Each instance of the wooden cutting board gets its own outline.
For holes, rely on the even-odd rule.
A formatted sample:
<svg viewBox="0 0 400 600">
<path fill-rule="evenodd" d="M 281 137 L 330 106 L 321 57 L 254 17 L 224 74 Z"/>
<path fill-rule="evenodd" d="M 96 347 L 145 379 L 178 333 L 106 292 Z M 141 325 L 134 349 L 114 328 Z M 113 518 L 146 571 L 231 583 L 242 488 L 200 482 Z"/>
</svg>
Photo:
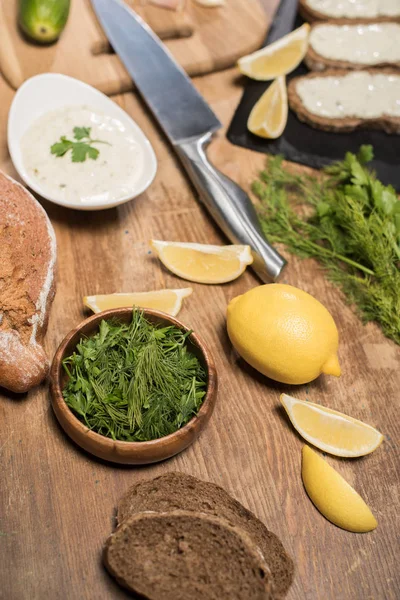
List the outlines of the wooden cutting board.
<svg viewBox="0 0 400 600">
<path fill-rule="evenodd" d="M 386 339 L 375 325 L 364 326 L 312 260 L 301 261 L 291 256 L 282 281 L 301 287 L 321 300 L 334 315 L 340 334 L 339 357 L 343 372 L 341 378 L 322 376 L 308 385 L 291 387 L 274 383 L 249 368 L 233 351 L 226 333 L 225 314 L 228 301 L 259 283 L 250 270 L 234 282 L 219 286 L 192 284 L 194 292 L 185 302 L 179 318 L 202 336 L 215 355 L 220 384 L 215 412 L 201 437 L 182 454 L 161 464 L 139 468 L 120 467 L 97 460 L 77 448 L 60 429 L 51 409 L 48 388 L 45 384 L 22 397 L 0 391 L 0 599 L 5 600 L 121 600 L 130 598 L 107 574 L 101 564 L 101 547 L 112 529 L 115 506 L 122 493 L 137 480 L 176 470 L 219 483 L 259 516 L 281 539 L 296 563 L 296 578 L 286 600 L 396 600 L 400 599 L 399 546 L 400 348 Z M 55 228 L 58 246 L 57 290 L 46 338 L 46 348 L 50 358 L 66 333 L 83 319 L 82 297 L 88 294 L 184 287 L 188 284 L 167 272 L 149 252 L 149 238 L 220 244 L 226 241 L 205 211 L 200 207 L 177 159 L 136 96 L 130 92 L 114 99 L 136 119 L 154 146 L 159 165 L 155 181 L 141 197 L 118 208 L 92 213 L 74 211 L 43 202 Z M 326 458 L 368 502 L 380 525 L 369 534 L 351 534 L 332 525 L 320 515 L 303 490 L 300 473 L 302 440 L 292 428 L 278 400 L 281 392 L 324 404 L 372 424 L 385 434 L 385 443 L 371 455 L 353 460 Z M 247 190 L 264 162 L 263 155 L 230 145 L 221 133 L 208 150 L 212 161 Z M 228 124 L 241 93 L 234 70 L 195 79 L 195 84 L 224 124 Z M 14 174 L 6 149 L 6 115 L 14 92 L 0 82 L 0 168 Z"/>
<path fill-rule="evenodd" d="M 8 0 L 0 3 L 0 20 L 3 24 L 0 39 L 0 72 L 15 90 L 27 78 L 42 72 L 59 72 L 78 78 L 111 95 L 132 89 L 132 81 L 117 57 L 112 54 L 88 0 L 72 0 L 71 12 L 67 26 L 58 43 L 47 47 L 41 47 L 27 42 L 16 28 L 18 0 Z M 203 8 L 188 0 L 182 13 L 151 6 L 140 6 L 136 0 L 135 8 L 162 38 L 189 35 L 190 37 L 171 39 L 165 42 L 174 56 L 190 75 L 202 74 L 230 67 L 242 56 L 258 48 L 265 37 L 267 18 L 258 0 L 228 0 L 225 6 L 216 8 Z"/>
</svg>

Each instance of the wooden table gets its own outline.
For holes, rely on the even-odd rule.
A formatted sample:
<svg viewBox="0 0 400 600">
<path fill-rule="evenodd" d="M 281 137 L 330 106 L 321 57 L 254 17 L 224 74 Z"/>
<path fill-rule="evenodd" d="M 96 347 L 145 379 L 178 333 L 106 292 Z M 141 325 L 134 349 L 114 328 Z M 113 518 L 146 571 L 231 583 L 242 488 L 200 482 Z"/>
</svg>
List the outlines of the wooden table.
<svg viewBox="0 0 400 600">
<path fill-rule="evenodd" d="M 296 576 L 287 600 L 393 600 L 400 598 L 399 553 L 399 429 L 400 349 L 382 335 L 374 324 L 364 327 L 312 261 L 300 261 L 292 257 L 282 279 L 313 294 L 331 310 L 340 331 L 339 355 L 343 373 L 340 379 L 322 376 L 310 385 L 291 387 L 273 383 L 250 368 L 233 352 L 225 330 L 225 312 L 228 301 L 259 283 L 250 270 L 233 283 L 220 286 L 193 285 L 194 293 L 187 301 L 179 317 L 202 335 L 215 354 L 220 384 L 216 409 L 210 423 L 197 442 L 182 454 L 162 464 L 141 468 L 129 468 L 103 463 L 80 450 L 62 432 L 52 412 L 47 384 L 22 397 L 6 393 L 0 395 L 0 598 L 6 600 L 104 600 L 128 597 L 107 574 L 101 564 L 101 549 L 113 526 L 114 509 L 119 496 L 136 480 L 176 470 L 214 481 L 227 489 L 277 533 L 296 562 Z M 120 208 L 94 213 L 77 212 L 44 203 L 56 231 L 58 246 L 57 290 L 45 345 L 50 357 L 66 333 L 83 318 L 82 297 L 87 294 L 183 287 L 187 284 L 166 271 L 149 252 L 149 238 L 223 244 L 225 239 L 198 203 L 173 154 L 134 94 L 127 94 L 115 100 L 135 118 L 152 141 L 160 164 L 156 180 L 145 194 Z M 384 443 L 373 455 L 354 460 L 326 459 L 364 496 L 380 523 L 376 531 L 366 534 L 349 534 L 326 521 L 313 506 L 303 488 L 300 472 L 302 440 L 294 431 L 279 404 L 279 394 L 284 391 L 343 411 L 375 426 L 387 436 Z M 209 151 L 212 160 L 246 189 L 264 162 L 264 156 L 229 145 L 221 132 Z M 227 125 L 241 94 L 242 83 L 233 69 L 194 81 L 223 122 Z M 0 166 L 13 175 L 6 149 L 4 124 L 0 133 Z M 11 101 L 12 91 L 0 84 L 3 109 Z"/>
</svg>

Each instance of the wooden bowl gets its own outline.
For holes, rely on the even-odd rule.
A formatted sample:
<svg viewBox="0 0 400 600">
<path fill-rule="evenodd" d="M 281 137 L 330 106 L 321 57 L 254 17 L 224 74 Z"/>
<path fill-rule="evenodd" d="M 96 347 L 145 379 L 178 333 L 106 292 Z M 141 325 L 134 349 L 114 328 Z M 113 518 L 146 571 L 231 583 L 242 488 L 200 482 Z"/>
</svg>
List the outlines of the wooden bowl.
<svg viewBox="0 0 400 600">
<path fill-rule="evenodd" d="M 105 311 L 91 316 L 67 334 L 55 354 L 50 371 L 50 388 L 53 408 L 57 418 L 63 429 L 76 443 L 87 451 L 104 460 L 122 464 L 138 465 L 158 462 L 176 455 L 194 442 L 209 420 L 214 408 L 217 392 L 217 375 L 212 355 L 203 342 L 195 333 L 191 333 L 187 340 L 188 349 L 197 356 L 207 374 L 207 391 L 199 411 L 185 426 L 173 433 L 161 438 L 149 441 L 137 442 L 114 441 L 89 429 L 76 417 L 65 402 L 62 392 L 68 377 L 62 366 L 63 360 L 72 354 L 81 338 L 92 335 L 97 332 L 101 321 L 105 319 L 116 318 L 122 322 L 130 322 L 132 315 L 132 308 L 120 308 Z M 185 331 L 190 330 L 178 320 L 160 311 L 145 309 L 144 314 L 149 321 L 164 326 L 173 325 Z"/>
</svg>

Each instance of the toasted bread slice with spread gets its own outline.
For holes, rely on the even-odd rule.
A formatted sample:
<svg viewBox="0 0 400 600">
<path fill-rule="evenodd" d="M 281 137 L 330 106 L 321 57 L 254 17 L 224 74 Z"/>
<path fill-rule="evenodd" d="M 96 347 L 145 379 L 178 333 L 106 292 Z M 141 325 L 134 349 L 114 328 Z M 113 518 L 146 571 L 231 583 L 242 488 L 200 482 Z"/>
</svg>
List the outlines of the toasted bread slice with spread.
<svg viewBox="0 0 400 600">
<path fill-rule="evenodd" d="M 119 502 L 117 510 L 117 517 L 119 525 L 134 514 L 147 511 L 166 512 L 178 510 L 189 510 L 223 517 L 232 524 L 238 526 L 248 533 L 260 549 L 270 568 L 273 580 L 274 592 L 278 598 L 284 597 L 290 588 L 294 574 L 294 565 L 277 536 L 266 528 L 264 524 L 252 513 L 219 486 L 213 483 L 200 480 L 187 474 L 176 472 L 171 472 L 153 479 L 141 481 L 128 489 Z"/>
<path fill-rule="evenodd" d="M 328 20 L 334 20 L 343 23 L 350 23 L 356 21 L 361 23 L 384 22 L 400 22 L 400 0 L 315 0 L 299 0 L 299 11 L 306 21 L 310 22 Z"/>
<path fill-rule="evenodd" d="M 128 518 L 121 525 L 107 540 L 103 556 L 105 566 L 120 584 L 140 597 L 149 600 L 246 600 L 272 600 L 271 579 L 269 568 L 263 556 L 248 534 L 238 527 L 232 526 L 224 518 L 188 511 L 177 511 L 165 513 L 139 513 Z"/>
<path fill-rule="evenodd" d="M 343 24 L 327 21 L 313 24 L 311 28 L 307 53 L 304 60 L 308 68 L 315 71 L 323 71 L 330 68 L 343 69 L 359 69 L 383 67 L 400 68 L 400 23 L 379 23 L 365 24 L 359 23 Z"/>
<path fill-rule="evenodd" d="M 313 72 L 303 76 L 293 78 L 288 85 L 288 96 L 290 108 L 295 112 L 300 120 L 318 129 L 336 132 L 348 132 L 361 128 L 380 129 L 390 134 L 400 134 L 400 72 L 393 69 L 369 69 L 360 71 L 328 70 L 321 73 Z"/>
<path fill-rule="evenodd" d="M 42 346 L 42 342 L 47 326 L 49 311 L 55 292 L 54 273 L 56 258 L 56 241 L 53 228 L 43 208 L 23 186 L 0 172 L 0 386 L 18 393 L 25 392 L 42 381 L 48 373 L 48 361 Z"/>
</svg>

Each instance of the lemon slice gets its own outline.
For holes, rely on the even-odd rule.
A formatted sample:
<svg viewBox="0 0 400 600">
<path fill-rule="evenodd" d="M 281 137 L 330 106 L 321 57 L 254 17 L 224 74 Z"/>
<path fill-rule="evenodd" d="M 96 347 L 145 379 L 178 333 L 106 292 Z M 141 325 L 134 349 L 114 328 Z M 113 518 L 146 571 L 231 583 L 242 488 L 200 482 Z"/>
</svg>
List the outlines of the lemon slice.
<svg viewBox="0 0 400 600">
<path fill-rule="evenodd" d="M 284 75 L 276 79 L 267 89 L 254 106 L 248 118 L 247 127 L 252 133 L 260 137 L 271 139 L 275 139 L 283 133 L 287 122 L 288 114 L 288 105 L 286 85 Z"/>
<path fill-rule="evenodd" d="M 247 265 L 251 264 L 253 260 L 250 247 L 246 245 L 230 245 L 226 246 L 206 245 L 194 243 L 173 242 L 150 240 L 151 245 L 166 268 L 179 277 L 195 282 L 209 284 L 216 284 L 228 282 L 233 280 L 243 273 Z"/>
<path fill-rule="evenodd" d="M 128 293 L 117 293 L 105 295 L 84 296 L 83 301 L 84 305 L 91 309 L 95 313 L 110 309 L 136 306 L 142 308 L 148 308 L 162 311 L 172 316 L 176 316 L 179 312 L 181 308 L 183 299 L 191 294 L 193 290 L 190 287 L 181 289 L 166 289 L 148 292 Z"/>
<path fill-rule="evenodd" d="M 279 76 L 288 74 L 296 68 L 303 59 L 307 51 L 310 28 L 309 24 L 306 23 L 297 29 L 273 43 L 249 55 L 242 57 L 238 62 L 238 67 L 241 73 L 253 79 L 264 81 L 272 80 Z"/>
<path fill-rule="evenodd" d="M 369 425 L 341 413 L 310 402 L 302 401 L 282 393 L 280 399 L 294 427 L 301 436 L 314 446 L 330 454 L 343 457 L 356 457 L 363 456 L 372 452 L 382 443 L 384 436 L 378 431 Z"/>
<path fill-rule="evenodd" d="M 377 527 L 377 522 L 370 509 L 358 493 L 330 465 L 308 446 L 304 446 L 302 452 L 302 479 L 308 495 L 317 508 L 329 521 L 346 530 L 359 533 L 371 531 Z"/>
</svg>

